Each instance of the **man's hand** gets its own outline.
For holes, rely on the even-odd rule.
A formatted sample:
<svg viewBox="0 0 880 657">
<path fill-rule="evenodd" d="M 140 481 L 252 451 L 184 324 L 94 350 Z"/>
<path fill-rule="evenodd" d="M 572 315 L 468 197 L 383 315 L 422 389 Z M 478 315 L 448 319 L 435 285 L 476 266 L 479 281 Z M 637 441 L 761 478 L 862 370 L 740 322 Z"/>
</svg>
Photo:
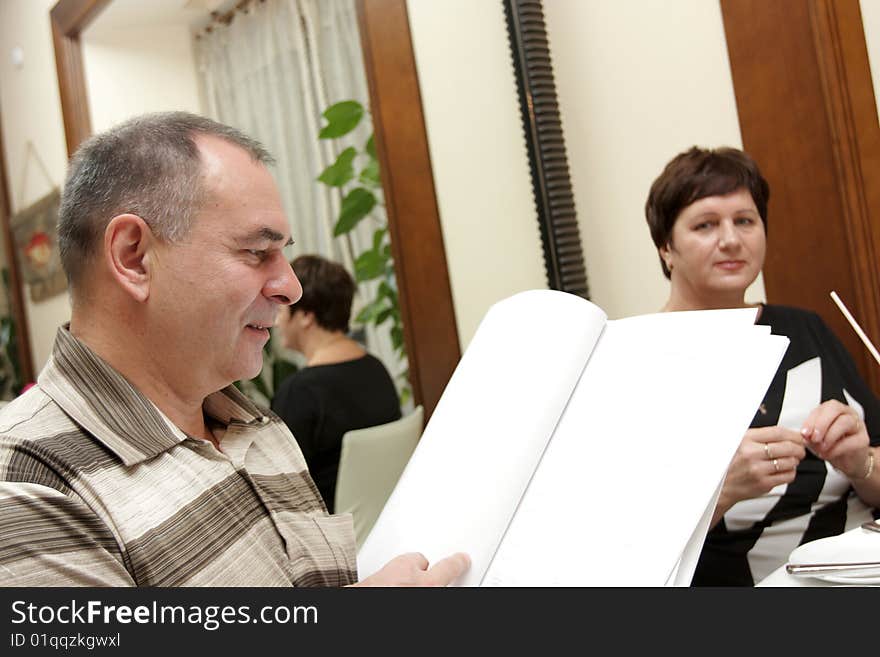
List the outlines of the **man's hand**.
<svg viewBox="0 0 880 657">
<path fill-rule="evenodd" d="M 376 573 L 353 585 L 354 586 L 381 586 L 394 587 L 415 586 L 438 587 L 446 586 L 459 577 L 470 567 L 470 559 L 465 553 L 458 553 L 437 562 L 430 567 L 427 559 L 421 553 L 407 553 L 394 558 Z"/>
</svg>

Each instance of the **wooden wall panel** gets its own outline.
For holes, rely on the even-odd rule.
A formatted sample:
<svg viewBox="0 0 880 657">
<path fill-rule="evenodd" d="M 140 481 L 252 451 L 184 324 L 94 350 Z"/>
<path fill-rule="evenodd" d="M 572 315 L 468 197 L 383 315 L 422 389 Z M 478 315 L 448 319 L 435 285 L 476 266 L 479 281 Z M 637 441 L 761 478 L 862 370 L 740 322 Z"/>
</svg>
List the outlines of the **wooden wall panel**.
<svg viewBox="0 0 880 657">
<path fill-rule="evenodd" d="M 91 124 L 79 36 L 81 31 L 109 4 L 110 0 L 60 0 L 50 12 L 57 71 L 68 155 L 72 155 L 78 145 L 91 134 Z"/>
<path fill-rule="evenodd" d="M 425 406 L 427 422 L 461 355 L 426 132 L 405 0 L 359 0 L 357 6 L 377 149 L 380 164 L 397 278 L 406 345 L 415 400 Z"/>
<path fill-rule="evenodd" d="M 1 131 L 0 134 L 0 228 L 3 234 L 2 238 L 9 277 L 9 303 L 16 330 L 16 343 L 21 374 L 24 383 L 35 381 L 35 374 L 30 346 L 29 327 L 25 310 L 22 281 L 16 256 L 14 236 L 11 227 L 12 209 L 5 160 L 5 151 Z"/>
<path fill-rule="evenodd" d="M 720 0 L 744 147 L 757 160 L 771 187 L 768 226 L 768 253 L 764 273 L 768 302 L 806 307 L 819 313 L 844 342 L 869 384 L 880 394 L 880 370 L 828 296 L 835 289 L 874 342 L 880 341 L 880 276 L 876 254 L 880 252 L 880 132 L 858 0 Z"/>
</svg>

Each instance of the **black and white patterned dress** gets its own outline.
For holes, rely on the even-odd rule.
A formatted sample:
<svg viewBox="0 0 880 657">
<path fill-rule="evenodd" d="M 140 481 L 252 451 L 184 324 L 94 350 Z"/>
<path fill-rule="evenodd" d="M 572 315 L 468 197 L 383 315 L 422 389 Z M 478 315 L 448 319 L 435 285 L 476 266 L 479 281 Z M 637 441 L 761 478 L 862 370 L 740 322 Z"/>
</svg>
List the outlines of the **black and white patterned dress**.
<svg viewBox="0 0 880 657">
<path fill-rule="evenodd" d="M 847 478 L 809 451 L 797 468 L 797 475 L 793 483 L 780 485 L 761 497 L 742 501 L 732 506 L 707 536 L 693 580 L 695 586 L 753 585 L 784 564 L 792 550 L 802 543 L 842 533 L 880 514 L 863 503 L 855 494 Z M 850 356 L 835 335 L 816 313 L 784 306 L 765 305 L 757 323 L 770 326 L 773 334 L 790 337 L 790 345 L 751 426 L 755 428 L 777 425 L 799 430 L 810 411 L 824 401 L 836 399 L 855 407 L 865 422 L 872 446 L 880 444 L 880 402 L 860 377 Z"/>
</svg>

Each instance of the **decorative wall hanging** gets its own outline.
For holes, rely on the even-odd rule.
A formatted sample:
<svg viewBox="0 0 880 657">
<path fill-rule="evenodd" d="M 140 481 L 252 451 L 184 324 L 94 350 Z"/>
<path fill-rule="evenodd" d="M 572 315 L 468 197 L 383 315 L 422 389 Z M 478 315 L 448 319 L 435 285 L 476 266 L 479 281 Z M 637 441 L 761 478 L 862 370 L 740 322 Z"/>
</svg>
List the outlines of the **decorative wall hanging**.
<svg viewBox="0 0 880 657">
<path fill-rule="evenodd" d="M 65 291 L 67 287 L 66 277 L 62 268 L 57 243 L 57 220 L 60 202 L 60 190 L 56 187 L 48 194 L 12 217 L 11 224 L 16 246 L 16 252 L 23 281 L 29 287 L 31 300 L 38 302 Z"/>
<path fill-rule="evenodd" d="M 57 243 L 57 221 L 60 204 L 60 189 L 54 183 L 32 142 L 28 139 L 18 198 L 20 207 L 25 195 L 28 166 L 31 159 L 36 161 L 51 189 L 49 193 L 11 217 L 10 223 L 15 243 L 15 251 L 23 283 L 29 287 L 31 300 L 35 302 L 41 301 L 65 291 L 67 287 L 66 277 L 62 268 Z"/>
</svg>

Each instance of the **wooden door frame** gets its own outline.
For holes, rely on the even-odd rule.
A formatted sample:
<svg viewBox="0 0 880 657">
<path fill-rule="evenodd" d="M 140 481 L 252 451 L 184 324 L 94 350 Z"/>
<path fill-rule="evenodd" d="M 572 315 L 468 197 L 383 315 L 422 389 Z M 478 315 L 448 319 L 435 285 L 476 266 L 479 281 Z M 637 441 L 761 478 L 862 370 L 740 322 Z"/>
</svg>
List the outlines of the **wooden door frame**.
<svg viewBox="0 0 880 657">
<path fill-rule="evenodd" d="M 421 98 L 405 0 L 356 0 L 356 7 L 369 92 L 377 155 L 379 159 L 404 329 L 404 337 L 416 402 L 425 406 L 427 420 L 460 359 L 461 354 Z"/>
<path fill-rule="evenodd" d="M 15 239 L 11 225 L 12 212 L 11 199 L 9 191 L 2 130 L 0 130 L 0 224 L 3 234 L 4 250 L 9 276 L 8 287 L 10 310 L 15 324 L 19 366 L 23 384 L 35 381 L 35 374 L 31 349 L 29 326 L 26 315 L 21 274 L 16 256 Z"/>
<path fill-rule="evenodd" d="M 868 384 L 880 395 L 880 369 L 828 296 L 835 289 L 874 342 L 880 339 L 880 172 L 880 130 L 859 0 L 789 0 L 785 3 L 760 0 L 720 0 L 744 149 L 756 158 L 771 186 L 768 228 L 768 254 L 763 274 L 768 301 L 808 308 L 820 314 L 846 346 Z"/>
<path fill-rule="evenodd" d="M 374 119 L 377 150 L 383 174 L 383 183 L 404 327 L 404 336 L 415 403 L 424 405 L 427 420 L 437 403 L 461 355 L 445 253 L 440 225 L 405 0 L 356 0 Z M 92 133 L 79 35 L 112 0 L 59 0 L 50 12 L 68 156 Z"/>
</svg>

